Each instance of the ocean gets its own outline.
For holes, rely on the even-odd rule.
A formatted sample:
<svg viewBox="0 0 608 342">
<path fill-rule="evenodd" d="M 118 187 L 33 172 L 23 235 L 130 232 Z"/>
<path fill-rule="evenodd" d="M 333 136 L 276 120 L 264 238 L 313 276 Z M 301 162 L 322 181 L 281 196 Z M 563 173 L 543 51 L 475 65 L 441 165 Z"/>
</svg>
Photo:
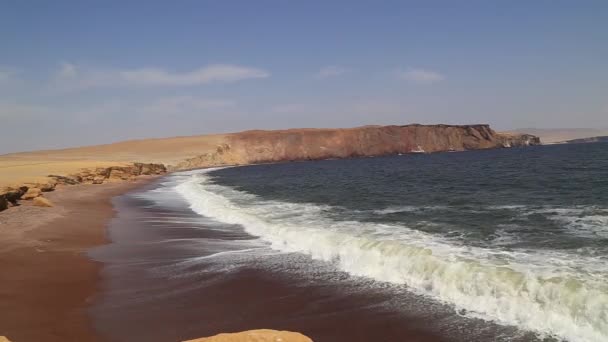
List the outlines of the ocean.
<svg viewBox="0 0 608 342">
<path fill-rule="evenodd" d="M 598 143 L 507 149 L 271 164 L 190 171 L 172 174 L 143 189 L 114 199 L 119 214 L 110 226 L 111 244 L 92 251 L 90 256 L 106 264 L 102 274 L 104 289 L 91 310 L 98 330 L 118 341 L 144 338 L 161 341 L 247 328 L 279 328 L 300 331 L 319 341 L 608 341 L 608 144 Z"/>
</svg>

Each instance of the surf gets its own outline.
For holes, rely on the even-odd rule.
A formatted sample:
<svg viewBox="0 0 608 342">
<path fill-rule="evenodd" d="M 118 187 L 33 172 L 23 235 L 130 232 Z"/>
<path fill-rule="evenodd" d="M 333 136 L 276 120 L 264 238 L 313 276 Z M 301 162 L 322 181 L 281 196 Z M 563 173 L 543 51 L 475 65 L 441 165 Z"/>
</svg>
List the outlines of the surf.
<svg viewBox="0 0 608 342">
<path fill-rule="evenodd" d="M 189 175 L 174 188 L 187 202 L 191 209 L 199 214 L 221 222 L 240 225 L 250 234 L 258 237 L 279 251 L 305 253 L 313 258 L 330 262 L 340 269 L 354 275 L 405 286 L 415 292 L 454 306 L 459 313 L 518 327 L 544 335 L 575 341 L 608 341 L 608 286 L 607 271 L 604 260 L 556 251 L 506 250 L 458 245 L 449 240 L 403 226 L 355 221 L 340 221 L 323 214 L 329 208 L 318 205 L 265 200 L 252 194 L 214 183 L 208 171 Z"/>
</svg>

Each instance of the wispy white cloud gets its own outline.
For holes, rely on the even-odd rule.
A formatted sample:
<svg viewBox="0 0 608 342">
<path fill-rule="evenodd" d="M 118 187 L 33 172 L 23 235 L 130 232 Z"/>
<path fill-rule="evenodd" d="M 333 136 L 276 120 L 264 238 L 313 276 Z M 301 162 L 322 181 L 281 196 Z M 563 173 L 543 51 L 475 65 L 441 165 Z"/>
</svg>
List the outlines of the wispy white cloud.
<svg viewBox="0 0 608 342">
<path fill-rule="evenodd" d="M 17 70 L 13 68 L 1 67 L 0 65 L 0 83 L 6 82 L 10 81 L 14 79 L 17 73 Z"/>
<path fill-rule="evenodd" d="M 79 124 L 87 123 L 112 116 L 121 116 L 133 118 L 138 117 L 143 119 L 152 117 L 163 118 L 174 116 L 194 116 L 202 114 L 211 115 L 228 109 L 235 108 L 236 102 L 230 99 L 218 98 L 208 98 L 192 96 L 170 96 L 164 97 L 132 101 L 124 100 L 111 100 L 98 102 L 86 105 L 71 105 L 59 107 L 47 104 L 35 104 L 23 102 L 14 102 L 0 101 L 0 120 L 7 122 L 26 122 L 32 120 L 51 120 L 58 121 L 67 120 L 71 123 Z"/>
<path fill-rule="evenodd" d="M 280 104 L 272 106 L 271 105 L 270 111 L 274 113 L 281 114 L 303 114 L 310 110 L 310 106 L 304 105 L 306 104 L 296 103 L 288 103 L 286 104 Z"/>
<path fill-rule="evenodd" d="M 313 76 L 318 79 L 338 76 L 346 73 L 350 71 L 350 69 L 344 67 L 338 66 L 326 66 L 322 68 Z"/>
<path fill-rule="evenodd" d="M 8 121 L 17 120 L 27 120 L 39 118 L 48 116 L 53 111 L 48 107 L 39 105 L 22 103 L 8 102 L 0 102 L 0 119 Z"/>
<path fill-rule="evenodd" d="M 173 73 L 157 68 L 148 68 L 120 71 L 120 77 L 129 83 L 139 85 L 156 85 L 179 86 L 189 86 L 205 84 L 213 82 L 233 82 L 247 79 L 262 78 L 269 77 L 269 73 L 264 70 L 255 68 L 232 65 L 211 65 L 188 72 L 182 73 Z"/>
<path fill-rule="evenodd" d="M 68 89 L 84 89 L 94 87 L 133 86 L 195 86 L 218 82 L 234 82 L 248 79 L 265 78 L 269 77 L 270 73 L 262 69 L 236 65 L 220 64 L 210 65 L 186 72 L 174 72 L 159 68 L 113 69 L 102 69 L 79 66 L 71 63 L 63 63 L 56 74 L 55 84 Z"/>
<path fill-rule="evenodd" d="M 406 70 L 397 70 L 396 75 L 400 78 L 412 82 L 422 84 L 429 84 L 434 83 L 445 80 L 445 76 L 442 74 L 436 71 L 418 68 L 410 68 Z"/>
<path fill-rule="evenodd" d="M 78 68 L 75 64 L 64 62 L 65 63 L 61 63 L 60 67 L 57 73 L 57 77 L 64 78 L 72 78 L 77 77 L 79 72 Z"/>
<path fill-rule="evenodd" d="M 141 109 L 137 109 L 142 115 L 155 114 L 167 115 L 186 114 L 196 114 L 196 112 L 212 112 L 212 111 L 235 106 L 237 104 L 233 100 L 225 99 L 205 98 L 201 98 L 193 96 L 174 96 L 161 98 L 151 103 L 141 107 Z"/>
<path fill-rule="evenodd" d="M 1 70 L 0 68 L 0 82 L 8 80 L 11 76 L 11 73 L 9 71 Z"/>
</svg>

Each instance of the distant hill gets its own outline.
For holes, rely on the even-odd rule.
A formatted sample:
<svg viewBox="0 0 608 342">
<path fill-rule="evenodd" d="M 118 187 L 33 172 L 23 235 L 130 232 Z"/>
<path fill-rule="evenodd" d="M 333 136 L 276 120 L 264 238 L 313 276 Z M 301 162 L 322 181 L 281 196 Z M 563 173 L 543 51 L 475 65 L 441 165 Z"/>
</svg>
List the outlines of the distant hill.
<svg viewBox="0 0 608 342">
<path fill-rule="evenodd" d="M 569 141 L 572 140 L 597 137 L 608 136 L 608 129 L 582 128 L 547 129 L 529 128 L 515 129 L 507 132 L 521 134 L 523 133 L 538 136 L 543 144 L 550 144 Z"/>
<path fill-rule="evenodd" d="M 574 139 L 565 141 L 565 143 L 589 143 L 604 142 L 608 142 L 608 136 L 598 136 L 594 137 L 584 138 L 578 139 Z"/>
</svg>

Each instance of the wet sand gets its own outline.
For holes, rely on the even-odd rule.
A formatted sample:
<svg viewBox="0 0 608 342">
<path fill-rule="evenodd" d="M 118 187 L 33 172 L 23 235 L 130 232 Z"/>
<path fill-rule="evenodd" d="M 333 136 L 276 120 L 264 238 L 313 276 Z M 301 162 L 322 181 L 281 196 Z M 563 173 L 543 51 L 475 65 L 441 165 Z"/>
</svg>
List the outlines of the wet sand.
<svg viewBox="0 0 608 342">
<path fill-rule="evenodd" d="M 22 201 L 22 205 L 0 212 L 0 333 L 17 342 L 39 342 L 98 341 L 89 319 L 86 309 L 98 286 L 100 264 L 87 257 L 85 253 L 87 249 L 107 242 L 105 226 L 114 213 L 110 198 L 142 185 L 148 178 L 131 183 L 113 183 L 98 185 L 79 185 L 62 188 L 44 195 L 56 204 L 53 208 L 42 208 L 29 205 L 28 201 Z"/>
<path fill-rule="evenodd" d="M 354 282 L 335 283 L 323 281 L 324 272 L 308 259 L 303 257 L 298 262 L 309 268 L 306 275 L 288 274 L 263 265 L 265 256 L 257 260 L 241 260 L 229 261 L 221 267 L 213 261 L 213 254 L 219 252 L 211 241 L 241 241 L 253 238 L 238 230 L 219 231 L 179 203 L 172 208 L 157 208 L 147 200 L 122 195 L 113 200 L 118 213 L 109 227 L 112 243 L 92 250 L 91 257 L 104 263 L 100 293 L 91 309 L 95 327 L 105 341 L 176 341 L 221 333 L 262 328 L 297 331 L 309 336 L 316 342 L 365 341 L 445 341 L 429 328 L 429 320 L 445 320 L 450 318 L 442 315 L 408 316 L 392 307 L 394 297 L 390 290 L 377 292 L 365 291 L 365 284 Z M 345 273 L 337 276 L 347 278 Z"/>
</svg>

